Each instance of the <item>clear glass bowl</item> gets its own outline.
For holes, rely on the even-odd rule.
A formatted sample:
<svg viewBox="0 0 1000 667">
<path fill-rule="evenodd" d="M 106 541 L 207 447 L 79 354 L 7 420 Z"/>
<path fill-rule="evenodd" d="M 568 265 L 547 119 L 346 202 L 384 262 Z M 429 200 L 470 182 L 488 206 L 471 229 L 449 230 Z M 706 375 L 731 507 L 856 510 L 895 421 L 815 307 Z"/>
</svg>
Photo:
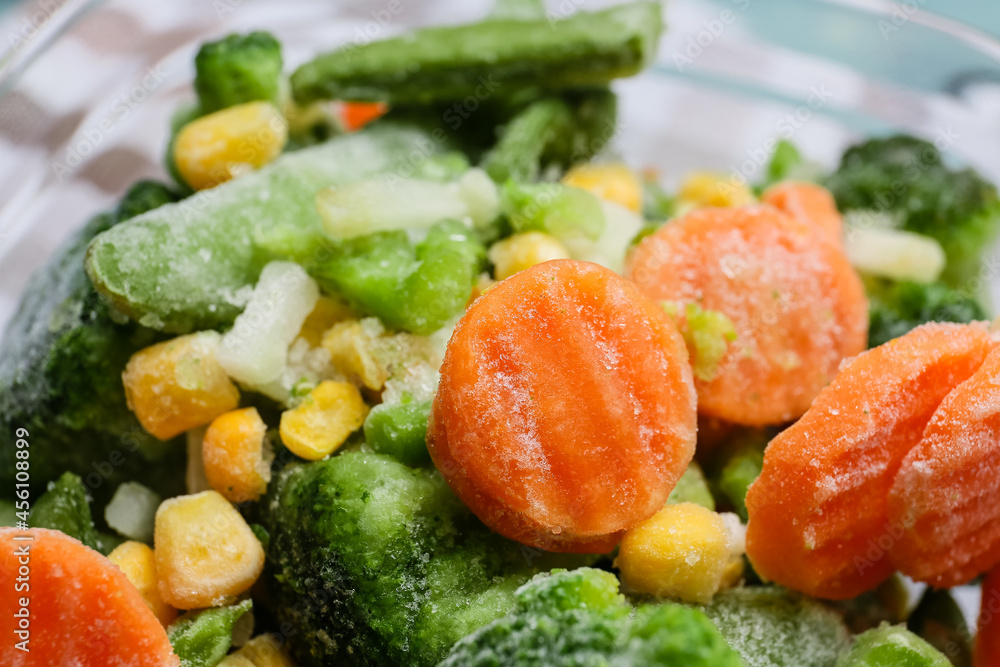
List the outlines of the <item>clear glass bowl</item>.
<svg viewBox="0 0 1000 667">
<path fill-rule="evenodd" d="M 812 158 L 831 165 L 844 145 L 856 137 L 899 129 L 941 140 L 952 159 L 969 162 L 1000 181 L 1000 44 L 973 29 L 917 10 L 914 14 L 874 0 L 806 2 L 799 0 L 672 0 L 664 9 L 668 27 L 656 65 L 642 75 L 616 84 L 622 98 L 620 126 L 611 147 L 633 164 L 657 168 L 668 184 L 687 169 L 703 166 L 755 177 L 776 138 L 793 138 Z M 490 0 L 429 2 L 374 0 L 226 0 L 147 3 L 136 0 L 71 0 L 52 16 L 37 16 L 16 50 L 0 60 L 0 327 L 9 319 L 29 273 L 90 215 L 110 205 L 129 183 L 141 177 L 163 177 L 162 158 L 170 115 L 179 103 L 191 97 L 192 57 L 200 42 L 233 31 L 266 28 L 282 39 L 289 67 L 339 43 L 380 38 L 420 25 L 473 21 L 486 13 Z M 595 0 L 551 0 L 550 17 L 611 3 Z"/>
<path fill-rule="evenodd" d="M 673 0 L 664 8 L 668 27 L 656 65 L 642 75 L 615 84 L 621 95 L 621 122 L 610 146 L 632 164 L 656 168 L 668 185 L 690 168 L 712 168 L 756 178 L 776 138 L 792 138 L 810 157 L 831 166 L 847 143 L 862 136 L 901 130 L 938 140 L 951 160 L 973 164 L 995 181 L 1000 181 L 1000 44 L 977 30 L 922 12 L 873 0 Z M 91 215 L 110 206 L 131 182 L 142 177 L 165 177 L 162 160 L 170 116 L 178 105 L 191 97 L 192 58 L 200 42 L 234 31 L 265 28 L 282 39 L 289 68 L 337 44 L 385 37 L 421 25 L 473 21 L 485 14 L 490 0 L 391 0 L 180 0 L 163 4 L 134 0 L 70 0 L 54 14 L 12 24 L 26 36 L 0 60 L 0 328 L 10 318 L 30 272 L 45 261 L 57 245 Z M 591 0 L 551 0 L 550 16 L 612 3 Z M 997 306 L 1000 281 L 986 261 L 982 277 Z M 974 591 L 963 600 L 972 611 Z"/>
</svg>

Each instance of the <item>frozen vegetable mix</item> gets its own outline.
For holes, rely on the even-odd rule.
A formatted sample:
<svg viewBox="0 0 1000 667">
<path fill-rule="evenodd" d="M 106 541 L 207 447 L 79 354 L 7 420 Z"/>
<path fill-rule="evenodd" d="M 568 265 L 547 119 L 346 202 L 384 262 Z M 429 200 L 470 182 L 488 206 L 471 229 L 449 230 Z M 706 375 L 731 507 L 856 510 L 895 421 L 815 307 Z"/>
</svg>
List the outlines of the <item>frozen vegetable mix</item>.
<svg viewBox="0 0 1000 667">
<path fill-rule="evenodd" d="M 976 273 L 1000 217 L 995 185 L 923 136 L 866 137 L 826 166 L 785 139 L 754 181 L 678 160 L 711 147 L 675 146 L 661 164 L 657 137 L 618 137 L 635 117 L 635 91 L 616 80 L 638 74 L 656 58 L 664 18 L 661 3 L 635 0 L 599 9 L 527 0 L 500 0 L 482 21 L 393 33 L 311 55 L 280 28 L 225 35 L 192 49 L 194 78 L 164 134 L 169 186 L 152 179 L 133 184 L 114 208 L 91 219 L 32 277 L 0 342 L 0 482 L 14 493 L 0 500 L 0 583 L 16 589 L 0 595 L 0 664 L 21 666 L 298 667 L 411 665 L 419 667 L 971 667 L 1000 664 L 996 617 L 1000 592 L 1000 338 Z M 930 588 L 911 596 L 903 575 Z M 982 590 L 978 620 L 965 607 Z"/>
</svg>

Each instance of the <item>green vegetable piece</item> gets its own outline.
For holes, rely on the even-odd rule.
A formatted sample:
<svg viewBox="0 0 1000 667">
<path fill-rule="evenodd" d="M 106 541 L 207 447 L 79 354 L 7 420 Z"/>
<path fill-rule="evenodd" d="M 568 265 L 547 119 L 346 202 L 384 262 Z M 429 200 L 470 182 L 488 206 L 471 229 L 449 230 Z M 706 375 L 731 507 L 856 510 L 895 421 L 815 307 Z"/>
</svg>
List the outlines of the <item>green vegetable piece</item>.
<svg viewBox="0 0 1000 667">
<path fill-rule="evenodd" d="M 529 105 L 506 125 L 497 144 L 485 155 L 481 165 L 494 180 L 500 183 L 510 180 L 528 182 L 536 180 L 542 168 L 542 159 L 546 149 L 554 143 L 558 134 L 569 130 L 573 122 L 572 113 L 568 105 L 562 99 L 553 97 L 539 100 Z"/>
<path fill-rule="evenodd" d="M 428 463 L 430 459 L 426 444 L 427 423 L 431 408 L 432 401 L 424 401 L 390 405 L 384 403 L 373 408 L 366 419 L 364 425 L 365 440 L 376 452 L 389 455 L 409 466 L 418 466 Z"/>
<path fill-rule="evenodd" d="M 26 429 L 31 447 L 31 490 L 37 494 L 44 490 L 47 483 L 68 470 L 82 477 L 99 505 L 104 505 L 120 482 L 137 479 L 168 496 L 183 491 L 182 480 L 171 473 L 184 467 L 184 449 L 158 441 L 143 430 L 126 404 L 121 374 L 132 353 L 160 340 L 156 332 L 131 324 L 119 324 L 124 318 L 109 308 L 92 287 L 83 270 L 84 255 L 91 238 L 115 224 L 118 216 L 104 213 L 91 220 L 30 278 L 18 309 L 0 342 L 0 483 L 9 489 L 15 480 L 15 429 Z M 145 182 L 132 187 L 120 206 L 120 216 L 130 215 L 169 199 L 164 187 Z"/>
<path fill-rule="evenodd" d="M 549 575 L 538 575 L 528 584 L 517 590 L 517 610 L 544 613 L 569 611 L 582 608 L 605 609 L 618 609 L 624 607 L 625 599 L 619 592 L 619 583 L 617 577 L 609 572 L 588 568 L 582 568 L 571 571 L 561 569 L 553 570 Z"/>
<path fill-rule="evenodd" d="M 648 180 L 643 183 L 643 219 L 654 222 L 644 229 L 645 235 L 655 232 L 663 222 L 675 216 L 677 203 L 676 197 L 671 195 L 657 182 L 653 180 Z M 636 244 L 642 237 L 638 237 L 635 242 Z"/>
<path fill-rule="evenodd" d="M 796 146 L 788 140 L 780 139 L 777 144 L 767 167 L 766 175 L 768 184 L 772 184 L 787 179 L 794 168 L 802 163 L 803 159 L 801 154 Z"/>
<path fill-rule="evenodd" d="M 285 155 L 268 166 L 171 205 L 160 207 L 98 235 L 88 248 L 85 268 L 97 288 L 128 316 L 152 328 L 177 333 L 229 325 L 245 305 L 259 273 L 269 258 L 255 248 L 253 240 L 261 230 L 284 228 L 309 232 L 320 229 L 320 219 L 315 207 L 315 192 L 324 187 L 410 166 L 413 156 L 432 156 L 443 146 L 416 130 L 386 124 L 361 133 L 339 137 L 321 145 Z"/>
<path fill-rule="evenodd" d="M 261 100 L 280 104 L 280 85 L 283 63 L 280 43 L 269 33 L 258 31 L 243 35 L 232 34 L 220 40 L 203 44 L 195 58 L 195 78 L 194 85 L 198 95 L 200 110 L 205 114 L 243 103 Z"/>
<path fill-rule="evenodd" d="M 823 178 L 825 174 L 821 165 L 813 162 L 807 161 L 793 143 L 784 139 L 777 141 L 775 149 L 767 166 L 763 182 L 754 187 L 755 191 L 759 193 L 779 182 L 789 180 L 817 182 Z"/>
<path fill-rule="evenodd" d="M 884 624 L 879 628 L 867 631 L 859 636 L 850 652 L 837 663 L 837 667 L 949 667 L 950 663 L 947 658 L 931 645 L 903 627 Z"/>
<path fill-rule="evenodd" d="M 748 667 L 830 667 L 850 646 L 849 636 L 840 615 L 816 600 L 773 586 L 756 586 L 721 591 L 705 609 L 708 616 L 714 621 L 729 644 L 741 654 Z"/>
<path fill-rule="evenodd" d="M 225 607 L 213 608 L 187 614 L 170 625 L 167 631 L 173 650 L 180 659 L 182 667 L 213 667 L 223 660 L 231 645 L 233 629 L 237 621 L 252 608 L 252 600 L 246 600 L 237 604 Z"/>
<path fill-rule="evenodd" d="M 702 309 L 697 303 L 687 303 L 685 307 L 681 331 L 692 359 L 692 367 L 695 377 L 703 381 L 710 382 L 716 377 L 718 366 L 729 349 L 730 344 L 737 339 L 737 332 L 735 326 L 729 318 L 721 312 Z M 677 317 L 677 305 L 665 301 L 664 308 L 673 317 Z"/>
<path fill-rule="evenodd" d="M 911 136 L 900 135 L 886 138 L 873 139 L 852 147 L 844 153 L 839 168 L 825 181 L 841 210 L 872 210 L 890 215 L 902 229 L 937 238 L 946 253 L 947 263 L 941 280 L 955 287 L 976 276 L 980 268 L 980 259 L 1000 228 L 1000 198 L 995 187 L 973 169 L 955 170 L 945 165 L 940 150 L 932 143 Z"/>
<path fill-rule="evenodd" d="M 558 571 L 538 576 L 518 590 L 516 607 L 509 615 L 496 620 L 458 642 L 440 667 L 521 666 L 632 665 L 710 667 L 740 667 L 743 663 L 704 614 L 696 609 L 676 604 L 644 605 L 632 614 L 632 609 L 618 592 L 618 582 L 614 575 L 600 570 L 582 568 L 572 571 Z"/>
<path fill-rule="evenodd" d="M 429 334 L 439 329 L 462 310 L 470 297 L 474 281 L 485 260 L 485 249 L 470 228 L 453 221 L 445 221 L 432 227 L 423 241 L 414 246 L 403 231 L 379 233 L 343 242 L 332 252 L 332 258 L 317 268 L 315 273 L 319 279 L 327 281 L 360 311 L 377 316 L 388 326 L 421 334 Z"/>
<path fill-rule="evenodd" d="M 481 165 L 496 182 L 502 183 L 512 180 L 522 183 L 536 181 L 543 170 L 553 165 L 562 170 L 576 163 L 585 161 L 603 149 L 614 132 L 617 115 L 616 97 L 608 89 L 596 89 L 562 97 L 546 97 L 533 102 L 524 108 L 506 123 L 497 142 L 483 158 Z"/>
<path fill-rule="evenodd" d="M 132 218 L 164 205 L 176 202 L 180 199 L 179 195 L 166 185 L 152 180 L 141 180 L 132 185 L 119 203 L 115 213 L 117 222 L 121 222 Z"/>
<path fill-rule="evenodd" d="M 430 104 L 464 99 L 471 94 L 486 98 L 497 93 L 508 97 L 523 89 L 537 87 L 550 90 L 604 85 L 614 78 L 636 74 L 653 58 L 662 27 L 661 6 L 653 2 L 636 2 L 593 13 L 579 13 L 556 23 L 544 18 L 527 21 L 493 20 L 477 24 L 424 29 L 391 39 L 347 47 L 322 55 L 301 67 L 291 77 L 294 99 L 304 104 L 319 99 L 385 101 L 392 105 Z"/>
<path fill-rule="evenodd" d="M 702 470 L 697 462 L 692 461 L 678 481 L 668 498 L 668 503 L 674 504 L 683 503 L 692 503 L 700 505 L 714 511 L 716 509 L 715 501 Z"/>
<path fill-rule="evenodd" d="M 988 315 L 974 296 L 941 283 L 923 284 L 905 281 L 895 282 L 869 281 L 869 347 L 874 347 L 903 335 L 915 327 L 930 321 L 963 323 L 988 319 Z"/>
<path fill-rule="evenodd" d="M 736 449 L 728 459 L 722 468 L 717 481 L 719 490 L 732 505 L 736 512 L 745 523 L 748 519 L 748 513 L 745 500 L 750 485 L 755 481 L 762 471 L 766 440 L 755 441 L 748 439 L 745 444 Z"/>
<path fill-rule="evenodd" d="M 684 666 L 703 667 L 744 667 L 745 663 L 736 651 L 729 646 L 709 619 L 697 610 L 677 604 L 640 606 L 633 622 L 631 631 L 632 637 L 624 653 L 626 659 L 615 664 L 628 665 L 660 665 L 664 667 Z"/>
<path fill-rule="evenodd" d="M 297 639 L 290 644 L 297 664 L 305 667 L 339 663 L 435 665 L 459 638 L 508 613 L 514 604 L 514 591 L 533 574 L 557 565 L 573 566 L 589 562 L 589 557 L 544 554 L 507 540 L 486 529 L 453 494 L 438 472 L 432 468 L 412 469 L 385 455 L 347 452 L 326 460 L 287 468 L 270 483 L 265 526 L 269 532 L 267 584 L 279 622 L 287 624 Z"/>
<path fill-rule="evenodd" d="M 99 536 L 93 522 L 87 492 L 80 477 L 72 473 L 66 472 L 56 481 L 50 483 L 47 491 L 33 504 L 29 517 L 29 524 L 33 527 L 46 528 L 60 531 L 78 540 L 88 547 L 106 554 Z"/>
<path fill-rule="evenodd" d="M 502 189 L 502 208 L 509 218 L 514 232 L 542 231 L 562 239 L 583 237 L 592 240 L 598 240 L 604 231 L 605 221 L 600 202 L 596 196 L 581 189 L 556 183 L 521 184 L 510 181 Z"/>
<path fill-rule="evenodd" d="M 919 603 L 907 620 L 907 626 L 909 630 L 919 636 L 947 657 L 954 667 L 972 667 L 973 663 L 971 642 L 972 632 L 968 626 L 964 614 L 948 590 L 928 589 L 924 594 Z"/>
</svg>

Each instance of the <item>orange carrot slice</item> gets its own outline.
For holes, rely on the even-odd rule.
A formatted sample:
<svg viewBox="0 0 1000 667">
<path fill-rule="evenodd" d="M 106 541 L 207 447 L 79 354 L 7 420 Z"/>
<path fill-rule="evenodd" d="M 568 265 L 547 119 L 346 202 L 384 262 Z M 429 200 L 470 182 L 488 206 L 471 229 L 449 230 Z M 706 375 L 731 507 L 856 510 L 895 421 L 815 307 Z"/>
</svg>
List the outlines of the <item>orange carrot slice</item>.
<svg viewBox="0 0 1000 667">
<path fill-rule="evenodd" d="M 643 240 L 630 257 L 627 273 L 645 295 L 653 300 L 692 303 L 727 316 L 736 328 L 736 338 L 710 378 L 696 378 L 700 413 L 736 423 L 756 426 L 787 422 L 801 416 L 821 389 L 833 378 L 841 361 L 866 349 L 867 303 L 863 286 L 841 249 L 811 228 L 773 207 L 758 205 L 738 208 L 707 208 L 695 210 Z"/>
<path fill-rule="evenodd" d="M 975 667 L 1000 667 L 1000 566 L 989 573 L 983 582 L 981 609 L 978 621 L 978 628 L 974 660 Z"/>
<path fill-rule="evenodd" d="M 0 580 L 6 588 L 0 599 L 0 630 L 6 639 L 0 646 L 0 664 L 21 667 L 49 667 L 53 665 L 127 665 L 157 667 L 178 666 L 180 661 L 173 653 L 165 631 L 138 591 L 125 574 L 99 553 L 58 531 L 43 529 L 20 530 L 0 527 Z M 15 615 L 23 608 L 28 609 L 27 635 L 16 634 L 26 628 L 23 619 Z M 15 643 L 27 639 L 29 652 L 20 651 Z M 14 587 L 19 583 L 27 584 L 27 589 L 20 591 Z M 23 597 L 29 604 L 21 605 Z"/>
<path fill-rule="evenodd" d="M 545 550 L 602 554 L 613 549 L 626 530 L 659 511 L 694 454 L 696 426 L 695 396 L 684 342 L 660 307 L 644 298 L 627 280 L 598 265 L 570 260 L 553 260 L 519 272 L 483 294 L 463 317 L 448 345 L 428 432 L 428 446 L 435 463 L 455 491 L 485 523 L 502 535 Z"/>
<path fill-rule="evenodd" d="M 903 460 L 889 496 L 889 518 L 903 528 L 902 536 L 889 555 L 899 570 L 915 579 L 943 588 L 963 584 L 1000 563 L 1000 387 L 1000 353 L 1000 348 L 990 354 L 976 373 L 949 393 L 934 413 L 920 441 Z"/>
<path fill-rule="evenodd" d="M 828 234 L 829 238 L 839 244 L 842 240 L 843 230 L 843 221 L 834 199 L 828 190 L 818 185 L 808 182 L 786 181 L 774 185 L 763 193 L 760 200 L 782 210 L 801 222 L 813 225 Z"/>
<path fill-rule="evenodd" d="M 385 114 L 388 110 L 387 104 L 380 102 L 342 102 L 340 109 L 341 121 L 346 131 L 351 132 L 359 130 L 367 124 L 375 120 Z"/>
<path fill-rule="evenodd" d="M 822 391 L 804 417 L 773 439 L 766 450 L 762 474 L 750 488 L 746 499 L 749 515 L 747 550 L 756 570 L 765 578 L 818 597 L 846 600 L 872 588 L 895 570 L 887 555 L 902 535 L 904 528 L 890 521 L 887 505 L 889 491 L 904 457 L 918 442 L 935 409 L 953 388 L 974 374 L 993 346 L 985 325 L 928 324 L 861 355 L 844 366 L 831 385 Z"/>
</svg>

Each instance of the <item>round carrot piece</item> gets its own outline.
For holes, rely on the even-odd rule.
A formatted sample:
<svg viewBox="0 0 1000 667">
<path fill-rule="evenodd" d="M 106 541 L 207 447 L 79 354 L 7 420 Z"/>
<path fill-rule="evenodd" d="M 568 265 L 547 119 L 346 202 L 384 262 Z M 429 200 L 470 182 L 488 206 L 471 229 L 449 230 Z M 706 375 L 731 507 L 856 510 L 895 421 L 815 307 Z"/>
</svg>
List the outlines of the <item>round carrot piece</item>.
<svg viewBox="0 0 1000 667">
<path fill-rule="evenodd" d="M 740 424 L 758 426 L 788 422 L 803 414 L 817 394 L 833 378 L 842 360 L 867 348 L 867 303 L 862 283 L 841 250 L 809 226 L 766 204 L 736 208 L 705 208 L 695 210 L 644 239 L 631 255 L 627 273 L 645 295 L 653 300 L 697 304 L 702 310 L 719 312 L 731 320 L 737 335 L 709 377 L 696 377 L 700 413 Z"/>
<path fill-rule="evenodd" d="M 902 527 L 902 536 L 889 554 L 893 562 L 904 574 L 939 588 L 962 585 L 1000 562 L 1000 447 L 1000 348 L 990 354 L 979 369 L 945 398 L 932 416 L 920 441 L 903 460 L 889 496 L 889 517 L 892 522 Z"/>
<path fill-rule="evenodd" d="M 0 597 L 0 629 L 5 639 L 0 648 L 0 664 L 22 667 L 48 667 L 52 665 L 127 665 L 157 667 L 178 666 L 180 662 L 173 652 L 165 631 L 139 592 L 122 571 L 97 552 L 58 531 L 37 528 L 28 530 L 0 527 L 0 579 L 7 588 Z M 28 653 L 16 648 L 21 641 L 27 641 Z M 17 615 L 27 608 L 28 620 Z"/>
<path fill-rule="evenodd" d="M 927 324 L 849 361 L 802 418 L 771 441 L 765 453 L 762 474 L 750 488 L 746 500 L 749 516 L 746 550 L 758 572 L 765 578 L 817 597 L 846 600 L 872 588 L 895 571 L 887 552 L 895 546 L 904 529 L 890 521 L 887 506 L 889 491 L 904 457 L 918 442 L 935 409 L 953 388 L 973 374 L 989 353 L 992 342 L 984 324 Z"/>
<path fill-rule="evenodd" d="M 237 503 L 256 500 L 265 492 L 270 478 L 270 462 L 265 455 L 264 447 L 267 427 L 256 409 L 251 407 L 228 412 L 214 419 L 205 432 L 202 448 L 202 455 L 205 475 L 211 487 L 232 502 Z"/>
<path fill-rule="evenodd" d="M 809 182 L 785 181 L 768 188 L 762 195 L 761 201 L 782 210 L 801 222 L 815 226 L 827 234 L 829 238 L 839 244 L 842 240 L 843 230 L 843 219 L 830 192 L 821 186 Z"/>
<path fill-rule="evenodd" d="M 983 582 L 981 608 L 978 620 L 978 628 L 974 660 L 975 667 L 1000 667 L 1000 566 L 991 571 Z"/>
<path fill-rule="evenodd" d="M 448 345 L 428 430 L 428 446 L 435 463 L 460 498 L 491 528 L 510 538 L 545 550 L 586 553 L 607 553 L 619 542 L 625 531 L 659 511 L 693 455 L 696 431 L 695 397 L 685 344 L 660 307 L 644 298 L 633 285 L 608 269 L 584 261 L 554 260 L 523 270 L 484 293 L 463 316 Z"/>
</svg>

